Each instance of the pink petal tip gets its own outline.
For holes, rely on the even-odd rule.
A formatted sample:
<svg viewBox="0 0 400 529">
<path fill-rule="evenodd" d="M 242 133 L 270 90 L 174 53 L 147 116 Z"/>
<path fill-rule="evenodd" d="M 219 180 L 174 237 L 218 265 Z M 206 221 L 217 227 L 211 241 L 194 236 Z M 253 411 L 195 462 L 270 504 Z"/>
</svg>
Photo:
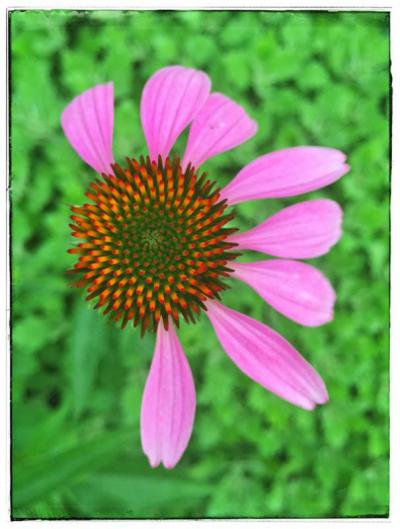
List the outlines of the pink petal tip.
<svg viewBox="0 0 400 529">
<path fill-rule="evenodd" d="M 256 122 L 250 118 L 242 107 L 231 99 L 220 93 L 212 93 L 193 122 L 190 129 L 187 145 L 182 164 L 184 168 L 190 163 L 197 168 L 208 159 L 218 154 L 231 149 L 241 144 L 251 138 L 257 131 L 258 127 Z"/>
<path fill-rule="evenodd" d="M 235 311 L 215 301 L 209 301 L 207 305 L 207 314 L 213 326 L 219 340 L 225 351 L 238 368 L 253 380 L 280 397 L 295 405 L 308 410 L 313 410 L 316 404 L 325 404 L 328 400 L 328 394 L 323 380 L 313 367 L 280 335 L 265 325 L 241 313 Z"/>
<path fill-rule="evenodd" d="M 98 173 L 112 174 L 111 165 L 114 161 L 112 150 L 114 111 L 114 105 L 113 82 L 101 84 L 87 90 L 73 99 L 65 109 L 61 118 L 61 123 L 64 133 L 72 147 L 82 159 Z"/>
<path fill-rule="evenodd" d="M 339 205 L 334 201 L 326 199 L 316 199 L 299 203 L 285 208 L 273 215 L 257 226 L 247 231 L 230 236 L 228 241 L 238 244 L 238 249 L 248 249 L 265 253 L 277 257 L 297 259 L 306 259 L 320 256 L 328 252 L 333 245 L 337 243 L 341 236 L 342 211 Z"/>
<path fill-rule="evenodd" d="M 346 155 L 339 150 L 325 147 L 308 146 L 300 147 L 300 146 L 280 150 L 261 156 L 244 167 L 227 186 L 221 190 L 221 197 L 226 198 L 231 205 L 249 200 L 271 198 L 290 197 L 319 189 L 333 183 L 349 171 L 350 167 L 345 163 Z"/>
<path fill-rule="evenodd" d="M 240 262 L 235 262 L 229 265 L 234 271 L 232 275 L 248 284 L 269 304 L 285 316 L 302 325 L 309 326 L 317 326 L 325 324 L 333 319 L 333 309 L 335 301 L 335 293 L 329 281 L 319 270 L 308 264 L 296 261 L 281 259 L 272 259 L 246 263 Z"/>
<path fill-rule="evenodd" d="M 181 458 L 188 444 L 192 431 L 195 413 L 195 389 L 190 367 L 177 337 L 173 323 L 170 320 L 167 332 L 161 323 L 158 328 L 156 345 L 154 355 L 142 398 L 141 419 L 141 436 L 143 451 L 147 456 L 152 467 L 156 467 L 161 463 L 168 469 L 173 468 Z"/>
<path fill-rule="evenodd" d="M 163 159 L 167 157 L 173 145 L 183 130 L 189 125 L 199 112 L 204 104 L 209 94 L 211 86 L 210 80 L 204 72 L 190 68 L 175 65 L 160 69 L 150 77 L 143 90 L 140 108 L 142 125 L 148 146 L 151 159 L 156 160 L 160 154 Z"/>
</svg>

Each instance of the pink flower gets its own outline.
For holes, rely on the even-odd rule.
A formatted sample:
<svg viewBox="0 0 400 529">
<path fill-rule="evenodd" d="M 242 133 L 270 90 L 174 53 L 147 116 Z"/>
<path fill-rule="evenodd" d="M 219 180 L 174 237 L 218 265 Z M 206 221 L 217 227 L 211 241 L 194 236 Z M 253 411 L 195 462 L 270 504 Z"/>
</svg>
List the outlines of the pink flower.
<svg viewBox="0 0 400 529">
<path fill-rule="evenodd" d="M 62 113 L 62 126 L 67 139 L 81 158 L 103 177 L 92 183 L 87 195 L 93 203 L 73 207 L 73 235 L 83 241 L 69 252 L 81 255 L 73 270 L 79 274 L 78 286 L 86 287 L 91 298 L 124 327 L 130 320 L 144 332 L 152 328 L 157 335 L 155 351 L 142 400 L 141 423 L 142 446 L 152 466 L 174 467 L 187 447 L 192 431 L 195 412 L 195 389 L 191 371 L 175 330 L 182 319 L 193 321 L 202 310 L 206 313 L 225 352 L 247 376 L 290 403 L 309 410 L 329 400 L 325 384 L 313 367 L 282 337 L 267 326 L 220 303 L 219 292 L 228 287 L 223 278 L 231 276 L 248 284 L 268 303 L 287 317 L 305 326 L 318 326 L 332 320 L 335 294 L 328 280 L 316 268 L 296 260 L 324 255 L 340 239 L 342 213 L 338 204 L 328 199 L 309 200 L 285 208 L 248 231 L 241 233 L 223 226 L 234 217 L 234 213 L 224 214 L 227 207 L 249 200 L 293 196 L 318 189 L 336 181 L 349 170 L 344 154 L 335 149 L 309 146 L 289 148 L 263 155 L 247 165 L 222 190 L 214 189 L 204 174 L 199 174 L 199 166 L 211 157 L 240 145 L 256 133 L 257 125 L 237 103 L 220 93 L 210 93 L 211 82 L 205 73 L 181 66 L 170 66 L 157 71 L 145 84 L 139 109 L 150 156 L 139 160 L 129 159 L 125 168 L 115 164 L 112 151 L 113 125 L 113 83 L 98 85 L 75 98 Z M 171 162 L 168 157 L 177 137 L 190 125 L 186 149 L 182 159 Z M 236 262 L 237 253 L 248 249 L 255 250 L 279 258 L 252 262 Z"/>
</svg>

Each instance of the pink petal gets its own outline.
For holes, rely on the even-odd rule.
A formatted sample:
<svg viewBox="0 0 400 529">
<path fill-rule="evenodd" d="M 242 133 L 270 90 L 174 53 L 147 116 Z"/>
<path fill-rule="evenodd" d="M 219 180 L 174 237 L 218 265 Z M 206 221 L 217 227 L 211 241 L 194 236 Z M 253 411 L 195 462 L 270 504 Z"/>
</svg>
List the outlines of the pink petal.
<svg viewBox="0 0 400 529">
<path fill-rule="evenodd" d="M 199 113 L 193 122 L 190 129 L 189 136 L 185 153 L 182 164 L 184 168 L 189 162 L 196 167 L 200 166 L 203 162 L 215 155 L 233 148 L 244 142 L 253 136 L 256 132 L 258 127 L 255 121 L 250 118 L 242 107 L 224 95 L 217 93 L 213 93 L 209 97 Z"/>
<path fill-rule="evenodd" d="M 158 70 L 147 82 L 143 90 L 141 101 L 141 120 L 151 159 L 156 160 L 160 154 L 164 160 L 167 156 L 179 135 L 193 120 L 204 104 L 210 92 L 211 83 L 206 73 L 193 69 L 180 66 L 170 66 Z"/>
<path fill-rule="evenodd" d="M 313 409 L 315 405 L 327 402 L 328 396 L 326 388 L 322 379 L 312 366 L 280 335 L 265 325 L 241 313 L 235 311 L 215 301 L 207 302 L 207 314 L 222 346 L 233 362 L 249 377 L 270 391 L 293 404 L 309 410 Z"/>
<path fill-rule="evenodd" d="M 277 257 L 296 258 L 312 258 L 325 254 L 339 240 L 341 233 L 342 210 L 336 202 L 326 199 L 317 199 L 299 203 L 283 209 L 254 228 L 248 231 L 230 236 L 228 241 L 238 243 L 238 249 L 249 249 L 266 253 Z"/>
<path fill-rule="evenodd" d="M 193 426 L 195 411 L 195 388 L 190 368 L 175 331 L 172 321 L 170 321 L 169 330 L 165 330 L 162 324 L 158 326 L 156 346 L 149 374 L 146 383 L 142 400 L 141 417 L 141 437 L 143 450 L 148 457 L 151 466 L 156 467 L 161 463 L 167 468 L 171 468 L 176 465 L 186 448 L 190 438 Z"/>
<path fill-rule="evenodd" d="M 112 173 L 111 165 L 114 161 L 112 150 L 114 111 L 113 83 L 109 82 L 89 89 L 73 99 L 63 112 L 61 119 L 61 123 L 64 133 L 71 145 L 80 157 L 98 173 Z"/>
<path fill-rule="evenodd" d="M 275 260 L 266 260 L 246 263 L 240 262 L 234 262 L 229 265 L 234 271 L 232 275 L 248 284 L 268 303 L 287 317 L 303 325 L 310 326 L 318 326 L 333 320 L 333 308 L 335 301 L 335 293 L 330 283 L 320 271 L 309 265 L 301 262 L 281 259 Z"/>
<path fill-rule="evenodd" d="M 331 184 L 350 170 L 349 166 L 345 162 L 346 157 L 340 150 L 320 147 L 306 146 L 285 149 L 267 154 L 256 159 L 242 169 L 236 176 L 221 192 L 221 197 L 228 199 L 229 204 L 234 204 L 248 200 L 267 198 L 289 197 L 312 191 Z"/>
</svg>

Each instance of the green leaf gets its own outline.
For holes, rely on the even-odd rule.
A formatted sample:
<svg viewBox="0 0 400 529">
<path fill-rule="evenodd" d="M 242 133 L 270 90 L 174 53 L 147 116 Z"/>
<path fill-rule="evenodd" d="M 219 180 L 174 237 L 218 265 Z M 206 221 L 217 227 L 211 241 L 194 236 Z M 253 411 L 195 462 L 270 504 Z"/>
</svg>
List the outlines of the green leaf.
<svg viewBox="0 0 400 529">
<path fill-rule="evenodd" d="M 21 508 L 48 496 L 56 492 L 65 490 L 75 482 L 91 474 L 97 469 L 107 464 L 111 460 L 116 458 L 123 447 L 130 442 L 131 435 L 125 432 L 119 432 L 114 434 L 101 435 L 89 441 L 79 441 L 71 447 L 52 454 L 41 454 L 28 461 L 15 464 L 13 470 L 13 479 L 12 504 L 13 510 Z"/>
<path fill-rule="evenodd" d="M 71 497 L 76 507 L 85 517 L 96 518 L 114 518 L 147 517 L 153 516 L 160 512 L 161 508 L 170 507 L 172 514 L 174 505 L 178 505 L 179 509 L 197 504 L 210 494 L 211 486 L 176 477 L 172 474 L 168 477 L 160 477 L 155 470 L 149 469 L 145 475 L 127 475 L 111 473 L 99 473 L 85 480 L 73 489 Z"/>
<path fill-rule="evenodd" d="M 76 418 L 79 416 L 85 408 L 90 395 L 96 373 L 99 363 L 104 355 L 111 354 L 110 345 L 108 338 L 107 325 L 103 317 L 81 300 L 77 305 L 77 308 L 72 326 L 72 333 L 70 341 L 69 352 L 70 357 L 68 362 L 69 368 L 68 373 L 71 385 L 73 409 Z"/>
</svg>

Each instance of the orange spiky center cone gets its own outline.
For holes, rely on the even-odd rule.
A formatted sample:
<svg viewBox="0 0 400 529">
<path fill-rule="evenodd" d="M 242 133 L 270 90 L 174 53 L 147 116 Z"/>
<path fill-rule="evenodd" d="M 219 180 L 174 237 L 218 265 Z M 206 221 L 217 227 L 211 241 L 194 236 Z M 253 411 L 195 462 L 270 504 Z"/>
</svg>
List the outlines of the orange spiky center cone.
<svg viewBox="0 0 400 529">
<path fill-rule="evenodd" d="M 92 203 L 72 207 L 72 235 L 82 241 L 68 252 L 79 255 L 78 261 L 70 272 L 78 274 L 77 286 L 86 288 L 88 292 L 87 300 L 98 299 L 95 308 L 104 308 L 104 314 L 110 313 L 110 318 L 120 321 L 123 329 L 130 320 L 134 326 L 140 325 L 142 334 L 148 329 L 156 330 L 160 321 L 168 328 L 169 315 L 178 327 L 181 315 L 187 321 L 194 321 L 207 299 L 219 298 L 219 292 L 227 287 L 223 279 L 231 273 L 227 263 L 239 255 L 230 251 L 235 245 L 224 240 L 237 229 L 223 227 L 234 217 L 233 213 L 225 214 L 226 200 L 219 200 L 219 192 L 203 173 L 199 177 L 191 165 L 183 172 L 179 159 L 155 162 L 141 157 L 139 161 L 127 157 L 127 168 L 122 168 L 117 164 L 113 165 L 114 175 L 104 175 L 92 183 L 86 195 Z"/>
</svg>

